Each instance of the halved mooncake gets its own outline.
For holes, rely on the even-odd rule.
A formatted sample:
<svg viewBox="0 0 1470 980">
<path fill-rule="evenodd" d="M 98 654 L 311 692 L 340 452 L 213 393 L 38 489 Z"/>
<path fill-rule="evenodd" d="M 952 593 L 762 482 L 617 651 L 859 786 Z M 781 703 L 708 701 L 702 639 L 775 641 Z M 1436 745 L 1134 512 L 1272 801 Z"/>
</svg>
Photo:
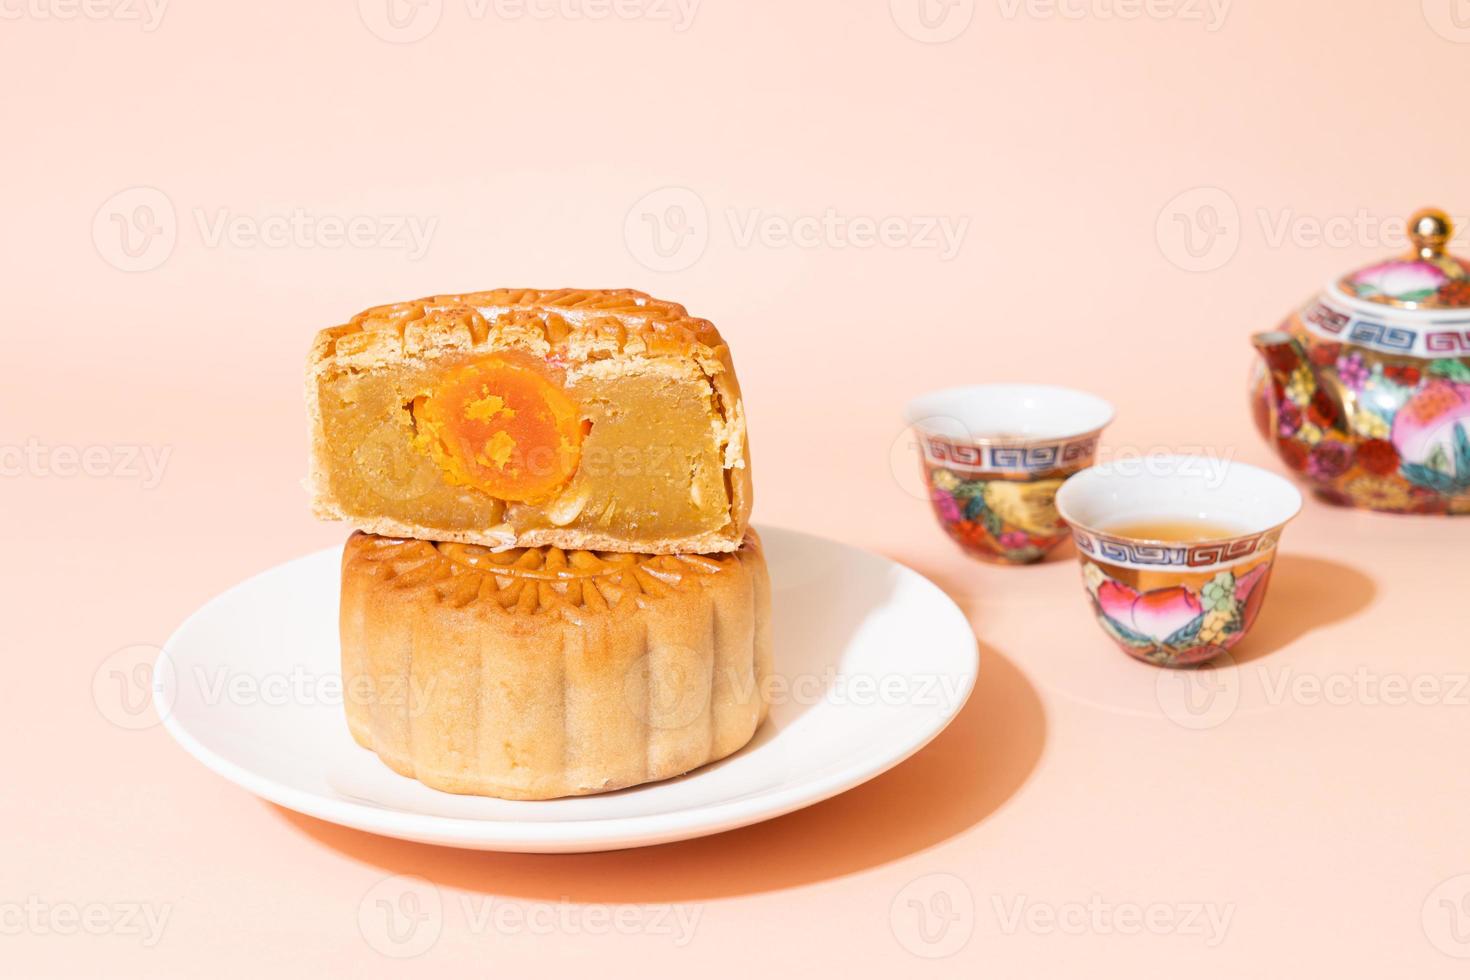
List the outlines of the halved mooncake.
<svg viewBox="0 0 1470 980">
<path fill-rule="evenodd" d="M 689 316 L 684 307 L 629 290 L 499 290 L 439 297 L 367 310 L 347 324 L 319 332 L 310 355 L 307 398 L 313 431 L 310 488 L 317 516 L 345 520 L 368 532 L 501 547 L 551 547 L 669 554 L 735 551 L 742 543 L 752 498 L 744 409 L 729 350 L 712 323 Z"/>
<path fill-rule="evenodd" d="M 708 555 L 645 555 L 536 548 L 497 551 L 478 546 L 353 534 L 343 557 L 340 620 L 344 700 L 352 736 L 396 771 L 442 791 L 516 799 L 544 799 L 601 792 L 677 776 L 743 748 L 766 715 L 771 656 L 769 581 L 759 538 L 750 530 L 738 552 Z"/>
</svg>

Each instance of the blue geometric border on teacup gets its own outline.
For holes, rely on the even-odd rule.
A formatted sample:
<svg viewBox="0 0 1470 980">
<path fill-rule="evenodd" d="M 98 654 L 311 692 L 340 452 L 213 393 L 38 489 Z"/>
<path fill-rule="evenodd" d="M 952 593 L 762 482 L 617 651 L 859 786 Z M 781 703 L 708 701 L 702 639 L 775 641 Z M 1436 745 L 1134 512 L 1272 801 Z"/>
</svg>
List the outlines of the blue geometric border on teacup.
<svg viewBox="0 0 1470 980">
<path fill-rule="evenodd" d="M 957 443 L 943 437 L 925 433 L 919 433 L 922 451 L 927 462 L 955 470 L 978 472 L 1036 473 L 1059 469 L 1076 468 L 1089 464 L 1096 452 L 1099 436 L 1094 434 L 1075 439 L 1017 444 Z"/>
<path fill-rule="evenodd" d="M 1189 568 L 1201 568 L 1234 563 L 1274 548 L 1280 536 L 1281 528 L 1225 541 L 1194 544 L 1152 544 L 1126 540 L 1073 527 L 1073 536 L 1078 550 L 1089 557 L 1115 565 L 1151 567 L 1174 566 Z"/>
</svg>

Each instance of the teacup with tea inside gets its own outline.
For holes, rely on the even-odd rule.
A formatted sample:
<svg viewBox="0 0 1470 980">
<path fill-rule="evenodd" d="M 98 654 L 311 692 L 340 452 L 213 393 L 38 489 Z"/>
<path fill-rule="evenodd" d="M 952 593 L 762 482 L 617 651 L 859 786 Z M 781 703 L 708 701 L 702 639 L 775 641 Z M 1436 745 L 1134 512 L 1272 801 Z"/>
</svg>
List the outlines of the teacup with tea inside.
<svg viewBox="0 0 1470 980">
<path fill-rule="evenodd" d="M 1068 480 L 1057 494 L 1057 508 L 1072 530 L 1094 614 L 1103 630 L 1131 657 L 1162 666 L 1190 666 L 1203 663 L 1234 647 L 1250 631 L 1262 606 L 1282 529 L 1301 509 L 1301 495 L 1289 481 L 1253 466 L 1230 462 L 1222 470 L 1201 457 L 1155 456 L 1143 461 L 1117 462 L 1084 470 Z"/>
</svg>

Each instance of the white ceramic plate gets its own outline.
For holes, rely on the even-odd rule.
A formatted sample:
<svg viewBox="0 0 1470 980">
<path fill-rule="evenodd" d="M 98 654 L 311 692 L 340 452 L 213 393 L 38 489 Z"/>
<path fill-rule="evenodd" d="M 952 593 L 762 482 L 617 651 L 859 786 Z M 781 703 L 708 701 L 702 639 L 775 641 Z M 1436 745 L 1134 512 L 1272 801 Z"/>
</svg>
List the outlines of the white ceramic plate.
<svg viewBox="0 0 1470 980">
<path fill-rule="evenodd" d="M 422 842 L 490 850 L 568 852 L 634 847 L 706 835 L 769 819 L 836 795 L 897 765 L 935 737 L 956 715 L 973 689 L 978 663 L 976 642 L 964 615 L 934 584 L 907 568 L 857 548 L 791 531 L 762 528 L 773 585 L 775 681 L 771 717 L 741 753 L 677 779 L 597 796 L 536 803 L 443 794 L 395 773 L 350 738 L 342 712 L 336 623 L 340 548 L 288 562 L 234 587 L 200 609 L 170 638 L 155 670 L 154 701 L 172 737 L 207 767 L 258 796 L 311 816 L 365 831 Z"/>
</svg>

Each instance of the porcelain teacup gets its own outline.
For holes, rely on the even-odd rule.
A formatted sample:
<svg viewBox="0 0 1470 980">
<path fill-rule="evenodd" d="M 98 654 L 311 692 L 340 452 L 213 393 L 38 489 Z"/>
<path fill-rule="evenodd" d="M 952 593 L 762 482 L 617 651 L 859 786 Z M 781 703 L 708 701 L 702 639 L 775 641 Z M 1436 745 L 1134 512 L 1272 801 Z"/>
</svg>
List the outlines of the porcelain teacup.
<svg viewBox="0 0 1470 980">
<path fill-rule="evenodd" d="M 943 530 L 972 556 L 1002 565 L 1035 563 L 1068 537 L 1054 504 L 1055 493 L 1069 475 L 1093 464 L 1100 434 L 1113 417 L 1113 407 L 1101 398 L 1071 389 L 1046 385 L 986 384 L 940 390 L 916 398 L 907 406 L 906 419 L 917 434 L 925 483 L 935 513 Z"/>
<path fill-rule="evenodd" d="M 1073 533 L 1093 613 L 1105 632 L 1129 655 L 1158 666 L 1179 667 L 1201 664 L 1234 647 L 1250 631 L 1263 604 L 1282 529 L 1301 510 L 1302 496 L 1288 480 L 1251 465 L 1193 456 L 1149 456 L 1092 467 L 1071 476 L 1058 492 L 1055 503 Z"/>
</svg>

